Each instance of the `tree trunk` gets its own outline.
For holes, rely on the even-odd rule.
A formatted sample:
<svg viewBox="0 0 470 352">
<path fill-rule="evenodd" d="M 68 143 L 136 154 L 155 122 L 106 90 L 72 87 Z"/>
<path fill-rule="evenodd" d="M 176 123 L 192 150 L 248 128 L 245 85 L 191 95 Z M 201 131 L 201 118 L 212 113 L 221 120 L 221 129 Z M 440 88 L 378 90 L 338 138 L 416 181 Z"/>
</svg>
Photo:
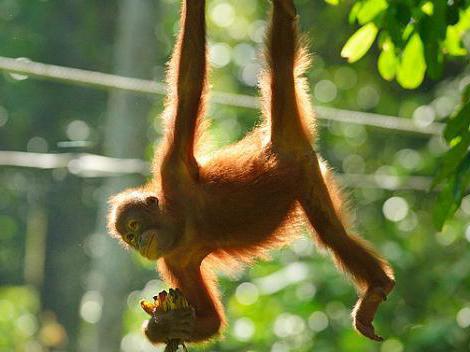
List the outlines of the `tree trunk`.
<svg viewBox="0 0 470 352">
<path fill-rule="evenodd" d="M 132 266 L 129 253 L 125 253 L 115 240 L 106 235 L 107 198 L 112 194 L 143 182 L 142 177 L 134 176 L 126 176 L 118 179 L 111 178 L 105 183 L 97 221 L 97 232 L 104 243 L 105 250 L 93 258 L 88 283 L 88 290 L 95 292 L 90 296 L 102 303 L 101 317 L 96 324 L 84 323 L 81 331 L 80 350 L 85 351 L 116 352 L 120 350 L 120 343 L 122 336 L 122 316 L 130 288 Z M 156 40 L 154 33 L 156 18 L 155 0 L 119 0 L 119 16 L 115 52 L 115 73 L 136 78 L 149 78 L 156 61 Z M 151 107 L 151 98 L 120 90 L 115 90 L 110 94 L 105 129 L 104 153 L 109 156 L 127 158 L 142 158 L 147 143 L 148 117 Z"/>
</svg>

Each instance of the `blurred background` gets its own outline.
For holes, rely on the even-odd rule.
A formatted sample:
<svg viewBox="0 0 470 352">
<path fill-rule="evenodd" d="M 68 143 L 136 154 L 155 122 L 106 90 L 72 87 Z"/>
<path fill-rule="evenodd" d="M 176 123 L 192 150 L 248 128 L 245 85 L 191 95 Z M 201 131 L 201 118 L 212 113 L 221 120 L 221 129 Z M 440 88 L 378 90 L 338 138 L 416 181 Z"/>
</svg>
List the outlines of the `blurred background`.
<svg viewBox="0 0 470 352">
<path fill-rule="evenodd" d="M 380 77 L 376 63 L 379 50 L 373 46 L 367 56 L 350 65 L 339 54 L 356 27 L 348 22 L 352 0 L 334 6 L 322 1 L 297 0 L 303 30 L 310 40 L 315 62 L 308 73 L 313 101 L 318 108 L 320 141 L 317 148 L 338 173 L 338 178 L 347 190 L 357 228 L 391 262 L 396 271 L 397 287 L 378 315 L 375 328 L 387 338 L 381 345 L 367 340 L 352 330 L 350 311 L 357 297 L 353 288 L 335 268 L 330 258 L 317 250 L 308 236 L 303 236 L 284 249 L 272 253 L 272 260 L 255 264 L 233 277 L 221 276 L 220 286 L 230 323 L 223 339 L 190 349 L 194 351 L 320 351 L 370 351 L 391 352 L 414 351 L 470 351 L 470 196 L 464 197 L 459 208 L 440 232 L 434 228 L 432 211 L 438 192 L 428 190 L 440 156 L 448 150 L 441 135 L 443 120 L 456 108 L 463 88 L 470 82 L 468 56 L 447 63 L 439 80 L 425 79 L 418 90 L 407 90 Z M 162 351 L 146 342 L 139 329 L 146 316 L 137 302 L 165 288 L 152 263 L 124 250 L 105 233 L 106 198 L 112 193 L 145 181 L 154 146 L 161 136 L 162 85 L 41 66 L 35 74 L 2 71 L 0 78 L 0 351 L 44 352 L 49 351 Z M 32 61 L 161 82 L 178 27 L 178 0 L 116 0 L 100 1 L 0 0 L 0 56 L 15 59 L 18 65 Z M 211 133 L 219 146 L 236 141 L 255 125 L 259 117 L 254 97 L 257 93 L 258 53 L 262 45 L 268 1 L 245 0 L 209 0 L 207 13 L 213 90 L 242 96 L 214 94 L 208 114 L 212 121 Z M 1 66 L 12 62 L 0 58 Z M 470 47 L 468 35 L 463 44 Z"/>
</svg>

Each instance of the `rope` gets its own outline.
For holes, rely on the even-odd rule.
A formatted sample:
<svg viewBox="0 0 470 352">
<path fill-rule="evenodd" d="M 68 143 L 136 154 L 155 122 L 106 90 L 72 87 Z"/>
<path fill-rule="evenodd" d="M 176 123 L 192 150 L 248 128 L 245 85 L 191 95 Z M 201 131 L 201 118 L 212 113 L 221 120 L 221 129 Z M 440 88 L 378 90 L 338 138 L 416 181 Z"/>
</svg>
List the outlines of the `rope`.
<svg viewBox="0 0 470 352">
<path fill-rule="evenodd" d="M 164 83 L 147 80 L 126 77 L 98 72 L 33 62 L 25 59 L 16 59 L 4 57 L 0 57 L 0 69 L 8 72 L 30 76 L 35 78 L 52 80 L 70 84 L 80 85 L 103 89 L 122 89 L 138 93 L 166 95 L 166 87 Z M 443 123 L 432 123 L 425 127 L 416 125 L 412 120 L 393 116 L 340 109 L 322 106 L 316 106 L 319 119 L 357 124 L 408 133 L 426 135 L 441 135 L 443 128 Z M 259 109 L 259 98 L 251 96 L 219 92 L 212 92 L 211 99 L 212 103 L 242 108 Z"/>
<path fill-rule="evenodd" d="M 59 154 L 22 152 L 12 151 L 0 151 L 0 165 L 7 166 L 21 167 L 39 169 L 58 169 L 62 168 L 67 169 L 71 173 L 79 177 L 114 177 L 122 175 L 135 174 L 150 175 L 150 164 L 145 161 L 137 159 L 128 159 L 108 157 L 94 154 L 82 153 L 63 153 Z M 428 192 L 431 184 L 431 178 L 422 176 L 398 176 L 378 174 L 374 175 L 368 174 L 337 174 L 338 181 L 344 186 L 354 188 L 377 188 L 395 191 L 400 190 L 411 190 Z"/>
</svg>

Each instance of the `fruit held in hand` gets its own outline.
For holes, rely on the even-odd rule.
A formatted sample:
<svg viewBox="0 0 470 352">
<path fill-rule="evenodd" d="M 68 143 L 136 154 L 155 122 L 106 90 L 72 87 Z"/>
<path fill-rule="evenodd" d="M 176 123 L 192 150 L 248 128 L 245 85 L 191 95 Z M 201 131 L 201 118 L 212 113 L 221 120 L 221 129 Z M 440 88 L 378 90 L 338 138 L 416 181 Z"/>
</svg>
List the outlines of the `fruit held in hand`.
<svg viewBox="0 0 470 352">
<path fill-rule="evenodd" d="M 159 313 L 166 312 L 170 310 L 176 310 L 180 309 L 191 308 L 187 300 L 183 294 L 178 288 L 174 289 L 170 288 L 168 292 L 164 290 L 157 295 L 153 297 L 154 301 L 141 300 L 140 304 L 143 310 L 152 317 L 159 314 Z M 183 341 L 179 339 L 172 339 L 167 341 L 167 345 L 164 352 L 176 352 L 181 344 L 183 351 L 188 351 Z"/>
</svg>

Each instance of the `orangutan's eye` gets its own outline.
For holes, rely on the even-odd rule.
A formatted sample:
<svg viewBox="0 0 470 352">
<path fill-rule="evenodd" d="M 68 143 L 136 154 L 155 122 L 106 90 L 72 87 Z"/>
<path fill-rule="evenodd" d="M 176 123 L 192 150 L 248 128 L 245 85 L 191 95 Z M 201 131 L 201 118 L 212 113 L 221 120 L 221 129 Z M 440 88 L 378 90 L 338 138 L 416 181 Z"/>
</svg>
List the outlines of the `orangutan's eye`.
<svg viewBox="0 0 470 352">
<path fill-rule="evenodd" d="M 140 223 L 138 221 L 134 220 L 129 220 L 127 224 L 128 229 L 132 231 L 135 231 L 139 229 L 140 225 Z"/>
<path fill-rule="evenodd" d="M 131 243 L 132 243 L 135 237 L 135 235 L 131 234 L 127 234 L 126 237 L 126 242 Z"/>
</svg>

